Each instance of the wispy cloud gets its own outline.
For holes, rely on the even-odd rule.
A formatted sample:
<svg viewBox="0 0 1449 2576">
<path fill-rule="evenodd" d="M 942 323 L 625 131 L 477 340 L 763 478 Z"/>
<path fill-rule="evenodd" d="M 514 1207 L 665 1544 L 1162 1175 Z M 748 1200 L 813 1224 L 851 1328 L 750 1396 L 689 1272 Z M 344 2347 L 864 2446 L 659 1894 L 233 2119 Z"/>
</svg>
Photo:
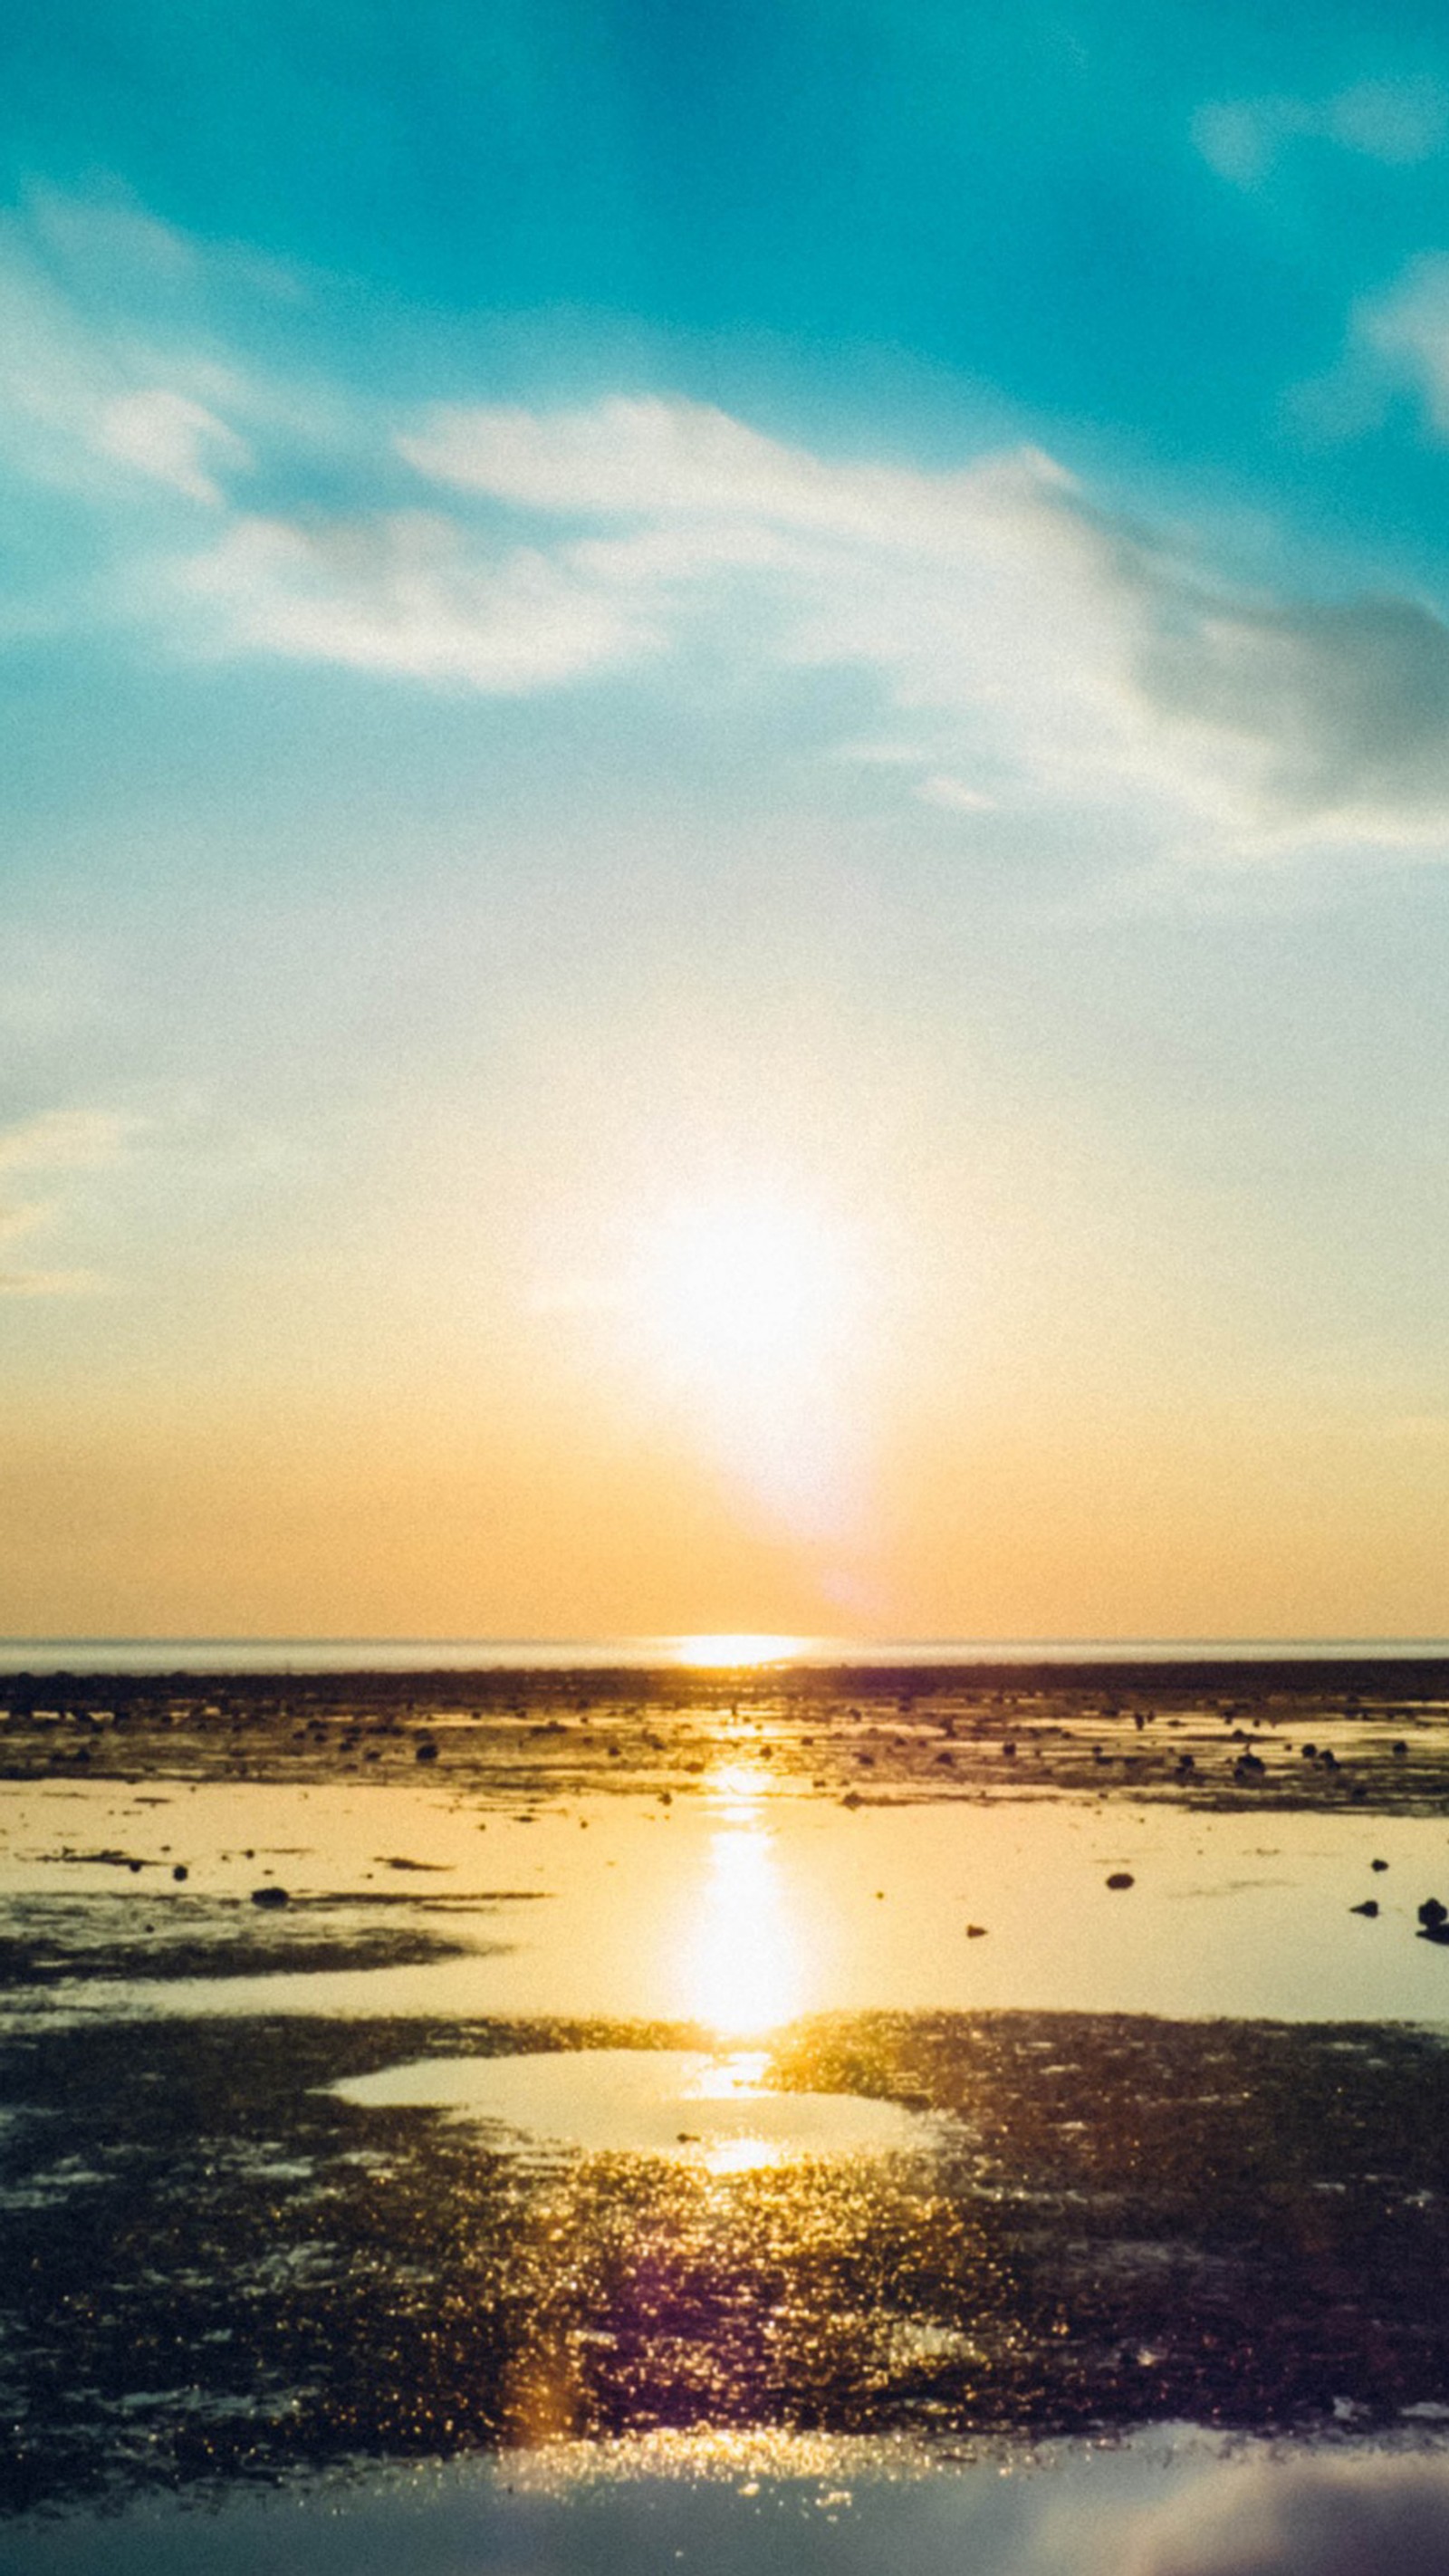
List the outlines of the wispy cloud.
<svg viewBox="0 0 1449 2576">
<path fill-rule="evenodd" d="M 130 208 L 90 208 L 44 194 L 0 217 L 0 450 L 32 478 L 104 497 L 133 484 L 158 486 L 195 503 L 220 504 L 219 468 L 246 468 L 252 451 L 221 409 L 236 387 L 232 372 L 185 335 L 157 337 L 138 311 L 147 283 L 191 279 L 197 256 L 184 239 Z M 118 266 L 129 278 L 132 294 L 105 294 Z"/>
<path fill-rule="evenodd" d="M 1394 167 L 1420 164 L 1441 149 L 1449 132 L 1449 94 L 1440 82 L 1426 78 L 1369 80 L 1318 99 L 1276 94 L 1207 103 L 1196 112 L 1192 130 L 1197 150 L 1219 176 L 1236 185 L 1250 188 L 1267 177 L 1286 148 L 1302 141 L 1326 142 Z"/>
<path fill-rule="evenodd" d="M 1355 318 L 1354 337 L 1359 351 L 1380 362 L 1400 384 L 1407 383 L 1421 399 L 1431 427 L 1441 436 L 1449 436 L 1449 254 L 1428 254 L 1413 261 L 1388 292 L 1361 309 Z"/>
<path fill-rule="evenodd" d="M 222 457 L 244 468 L 251 460 L 246 442 L 207 407 L 184 394 L 158 386 L 114 396 L 103 404 L 90 427 L 96 453 L 116 460 L 196 501 L 219 504 L 223 496 L 208 467 L 207 459 Z"/>
<path fill-rule="evenodd" d="M 461 682 L 495 695 L 526 692 L 639 656 L 657 641 L 646 612 L 617 589 L 580 577 L 566 560 L 522 545 L 489 551 L 442 515 L 416 512 L 332 520 L 240 519 L 210 548 L 176 567 L 177 591 L 212 617 L 209 632 L 216 647 L 343 663 L 355 669 L 432 682 Z"/>
<path fill-rule="evenodd" d="M 942 474 L 827 461 L 781 445 L 705 406 L 649 400 L 550 415 L 486 407 L 442 411 L 399 443 L 417 469 L 457 490 L 565 520 L 607 522 L 603 533 L 560 532 L 555 559 L 656 628 L 701 613 L 712 577 L 756 573 L 776 607 L 773 651 L 783 660 L 872 667 L 920 744 L 918 794 L 969 813 L 1021 794 L 1091 803 L 1130 791 L 1241 845 L 1312 831 L 1401 842 L 1440 836 L 1449 822 L 1449 627 L 1413 600 L 1297 601 L 1228 586 L 1182 548 L 1102 507 L 1050 458 L 1029 449 Z"/>
<path fill-rule="evenodd" d="M 7 1245 L 48 1227 L 68 1211 L 64 1192 L 37 1197 L 10 1195 L 9 1186 L 14 1176 L 50 1177 L 112 1166 L 122 1156 L 134 1123 L 108 1111 L 69 1109 L 45 1111 L 0 1130 L 0 1245 Z M 93 1270 L 74 1268 L 17 1267 L 0 1265 L 0 1296 L 46 1297 L 100 1293 L 108 1283 Z"/>
<path fill-rule="evenodd" d="M 68 1109 L 42 1112 L 0 1130 L 0 1175 L 18 1171 L 92 1169 L 112 1163 L 119 1157 L 134 1123 L 112 1111 Z"/>
<path fill-rule="evenodd" d="M 195 655 L 275 655 L 407 682 L 517 696 L 637 668 L 666 686 L 671 656 L 701 636 L 723 664 L 766 690 L 778 670 L 856 670 L 879 696 L 867 758 L 892 765 L 904 793 L 968 833 L 1016 810 L 1100 832 L 1124 858 L 1253 860 L 1319 846 L 1441 850 L 1449 836 L 1449 629 L 1429 602 L 1398 596 L 1306 599 L 1228 579 L 1191 543 L 1110 507 L 1051 457 L 1029 446 L 940 472 L 813 454 L 708 405 L 644 394 L 551 411 L 484 403 L 435 406 L 387 437 L 370 405 L 333 392 L 324 502 L 238 507 L 233 478 L 266 455 L 269 420 L 305 445 L 304 413 L 258 393 L 256 372 L 176 322 L 205 265 L 202 252 L 134 208 L 39 198 L 0 224 L 0 440 L 13 470 L 70 482 L 107 510 L 110 609 Z M 1426 264 L 1370 322 L 1384 361 L 1415 370 L 1449 424 L 1449 266 Z M 1347 90 L 1311 113 L 1321 131 L 1389 157 L 1425 148 L 1444 103 L 1420 85 Z M 164 332 L 118 291 L 89 302 L 86 265 L 150 284 L 174 319 Z M 137 523 L 125 515 L 137 493 L 154 498 Z"/>
</svg>

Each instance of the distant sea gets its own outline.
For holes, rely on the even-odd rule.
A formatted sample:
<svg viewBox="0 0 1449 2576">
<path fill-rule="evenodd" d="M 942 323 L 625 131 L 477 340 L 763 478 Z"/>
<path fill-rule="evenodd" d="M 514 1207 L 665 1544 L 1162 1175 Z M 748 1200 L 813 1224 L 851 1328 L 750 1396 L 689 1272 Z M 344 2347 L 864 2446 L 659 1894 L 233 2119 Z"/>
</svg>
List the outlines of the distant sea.
<svg viewBox="0 0 1449 2576">
<path fill-rule="evenodd" d="M 1426 1660 L 1449 1657 L 1449 1639 L 1364 1638 L 1018 1639 L 861 1639 L 848 1637 L 661 1635 L 572 1639 L 224 1638 L 0 1638 L 0 1673 L 437 1672 L 472 1670 L 562 1670 L 688 1667 L 1002 1665 L 1181 1662 Z"/>
</svg>

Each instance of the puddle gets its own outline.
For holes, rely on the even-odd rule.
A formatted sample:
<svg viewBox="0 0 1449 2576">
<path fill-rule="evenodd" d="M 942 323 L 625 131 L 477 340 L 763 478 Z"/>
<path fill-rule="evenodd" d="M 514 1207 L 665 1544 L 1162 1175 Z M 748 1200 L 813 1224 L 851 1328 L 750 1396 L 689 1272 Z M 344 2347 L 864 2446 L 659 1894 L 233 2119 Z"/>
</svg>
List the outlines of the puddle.
<svg viewBox="0 0 1449 2576">
<path fill-rule="evenodd" d="M 507 2142 L 547 2151 L 632 2152 L 698 2161 L 715 2172 L 739 2172 L 805 2158 L 933 2152 L 961 2135 L 952 2120 L 882 2100 L 844 2093 L 784 2092 L 764 2086 L 765 2053 L 600 2049 L 409 2061 L 332 2087 L 340 2098 L 365 2107 L 429 2107 L 506 2132 Z"/>
<path fill-rule="evenodd" d="M 856 1808 L 780 1790 L 762 1766 L 728 1765 L 668 1809 L 641 1797 L 571 1799 L 537 1809 L 526 1825 L 438 1789 L 200 1787 L 148 1831 L 134 1799 L 98 1783 L 84 1795 L 42 1785 L 13 1793 L 11 1850 L 0 1855 L 0 1897 L 112 1903 L 107 1939 L 120 1942 L 122 1906 L 158 1954 L 206 1904 L 243 1906 L 271 1869 L 293 1899 L 266 1917 L 279 1950 L 266 1975 L 179 1973 L 125 1985 L 116 1969 L 64 1989 L 64 2008 L 98 2014 L 271 2012 L 478 2018 L 512 2015 L 687 2022 L 738 2045 L 818 2011 L 1041 2009 L 1296 2020 L 1449 2021 L 1449 1949 L 1418 1938 L 1417 1906 L 1432 1895 L 1449 1901 L 1449 1832 L 1444 1819 L 1302 1812 L 1218 1814 L 1083 1800 L 898 1803 Z M 326 1970 L 301 1947 L 309 1908 L 370 1907 L 416 1937 L 415 1964 Z M 125 1843 L 145 1864 L 143 1876 L 57 1856 Z M 305 1821 L 309 1848 L 285 1860 L 263 1858 Z M 445 1931 L 460 1955 L 434 1959 L 423 1936 Z M 189 1866 L 185 1885 L 172 1881 L 173 1856 Z M 1373 1897 L 1375 1920 L 1352 1910 Z"/>
<path fill-rule="evenodd" d="M 90 2576 L 103 2563 L 112 2576 L 190 2576 L 201 2563 L 215 2576 L 356 2576 L 466 2576 L 500 2566 L 523 2576 L 679 2576 L 680 2568 L 708 2568 L 713 2576 L 877 2576 L 884 2566 L 932 2576 L 1113 2576 L 1124 2566 L 1148 2576 L 1362 2576 L 1366 2567 L 1439 2572 L 1449 2561 L 1449 2463 L 1441 2456 L 1228 2445 L 1206 2430 L 1171 2424 L 1109 2450 L 1078 2444 L 990 2450 L 946 2461 L 911 2443 L 734 2433 L 699 2441 L 662 2434 L 645 2443 L 514 2452 L 505 2466 L 472 2462 L 233 2497 L 204 2519 L 173 2502 L 13 2524 L 3 2562 L 7 2576 Z"/>
</svg>

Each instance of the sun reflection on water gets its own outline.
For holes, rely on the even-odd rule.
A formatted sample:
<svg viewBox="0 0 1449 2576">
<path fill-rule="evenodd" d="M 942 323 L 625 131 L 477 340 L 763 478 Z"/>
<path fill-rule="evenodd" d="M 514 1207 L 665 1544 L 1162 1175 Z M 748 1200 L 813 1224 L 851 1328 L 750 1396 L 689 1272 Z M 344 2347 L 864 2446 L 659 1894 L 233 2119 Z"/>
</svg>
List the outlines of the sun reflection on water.
<svg viewBox="0 0 1449 2576">
<path fill-rule="evenodd" d="M 729 1669 L 757 1668 L 774 1662 L 787 1660 L 807 1642 L 799 1637 L 763 1632 L 723 1632 L 682 1636 L 677 1643 L 678 1662 L 686 1668 Z"/>
<path fill-rule="evenodd" d="M 762 2094 L 769 2057 L 765 2050 L 742 2050 L 712 2059 L 690 2090 L 700 2102 L 750 2102 Z M 703 2159 L 706 2169 L 717 2176 L 753 2171 L 787 2160 L 787 2142 L 761 2134 L 748 2133 L 720 2138 L 706 2148 Z"/>
<path fill-rule="evenodd" d="M 803 2007 L 807 1945 L 789 1902 L 772 1832 L 760 1814 L 770 1784 L 742 1764 L 721 1769 L 707 1786 L 723 1818 L 709 1845 L 708 1871 L 683 1960 L 683 2000 L 690 2015 L 727 2039 L 767 2031 L 796 2016 Z M 743 2086 L 739 2070 L 751 2062 L 736 2055 L 722 2069 L 721 2088 L 738 2094 Z"/>
</svg>

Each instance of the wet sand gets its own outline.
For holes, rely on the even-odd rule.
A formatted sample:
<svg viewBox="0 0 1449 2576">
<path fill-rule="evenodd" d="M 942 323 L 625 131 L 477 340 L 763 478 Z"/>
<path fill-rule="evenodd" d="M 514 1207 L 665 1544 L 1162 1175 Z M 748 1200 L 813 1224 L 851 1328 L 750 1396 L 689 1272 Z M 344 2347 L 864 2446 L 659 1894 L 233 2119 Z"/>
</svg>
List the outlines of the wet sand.
<svg viewBox="0 0 1449 2576">
<path fill-rule="evenodd" d="M 703 2033 L 645 2025 L 195 2021 L 27 2030 L 5 2046 L 5 2325 L 9 2507 L 343 2464 L 721 2428 L 961 2438 L 1096 2433 L 1171 2421 L 1316 2434 L 1432 2424 L 1449 2390 L 1449 2318 L 1443 2298 L 1449 2158 L 1449 2051 L 1422 2032 L 1019 2014 L 845 2018 L 795 2027 L 767 2050 L 769 2086 L 939 2114 L 929 2151 L 791 2156 L 734 2169 L 664 2152 L 527 2152 L 441 2110 L 356 2098 L 380 2071 L 420 2057 L 700 2048 Z"/>
<path fill-rule="evenodd" d="M 8 1685 L 0 1878 L 0 2402 L 12 2431 L 0 2475 L 16 2569 L 48 2565 L 42 2508 L 78 2515 L 161 2492 L 211 2498 L 418 2462 L 628 2461 L 647 2443 L 690 2443 L 701 2478 L 744 2443 L 906 2446 L 914 2477 L 959 2470 L 962 2446 L 1135 2443 L 1164 2425 L 1311 2444 L 1437 2444 L 1449 2422 L 1449 2046 L 1449 1947 L 1425 1939 L 1418 1903 L 1449 1888 L 1449 1675 L 1313 1673 L 1091 1675 L 746 1675 L 322 1679 Z M 572 2503 L 551 2563 L 605 2564 Z M 779 2463 L 757 2488 L 806 2511 Z M 958 2535 L 984 2506 L 955 2491 Z"/>
<path fill-rule="evenodd" d="M 0 1780 L 69 1776 L 318 1782 L 356 1775 L 396 1781 L 429 1764 L 471 1796 L 505 1802 L 623 1787 L 682 1795 L 741 1749 L 818 1794 L 851 1799 L 1075 1793 L 1206 1806 L 1365 1807 L 1374 1813 L 1449 1813 L 1449 1660 L 1364 1662 L 813 1669 L 756 1672 L 622 1671 L 254 1675 L 12 1674 L 0 1681 Z"/>
</svg>

